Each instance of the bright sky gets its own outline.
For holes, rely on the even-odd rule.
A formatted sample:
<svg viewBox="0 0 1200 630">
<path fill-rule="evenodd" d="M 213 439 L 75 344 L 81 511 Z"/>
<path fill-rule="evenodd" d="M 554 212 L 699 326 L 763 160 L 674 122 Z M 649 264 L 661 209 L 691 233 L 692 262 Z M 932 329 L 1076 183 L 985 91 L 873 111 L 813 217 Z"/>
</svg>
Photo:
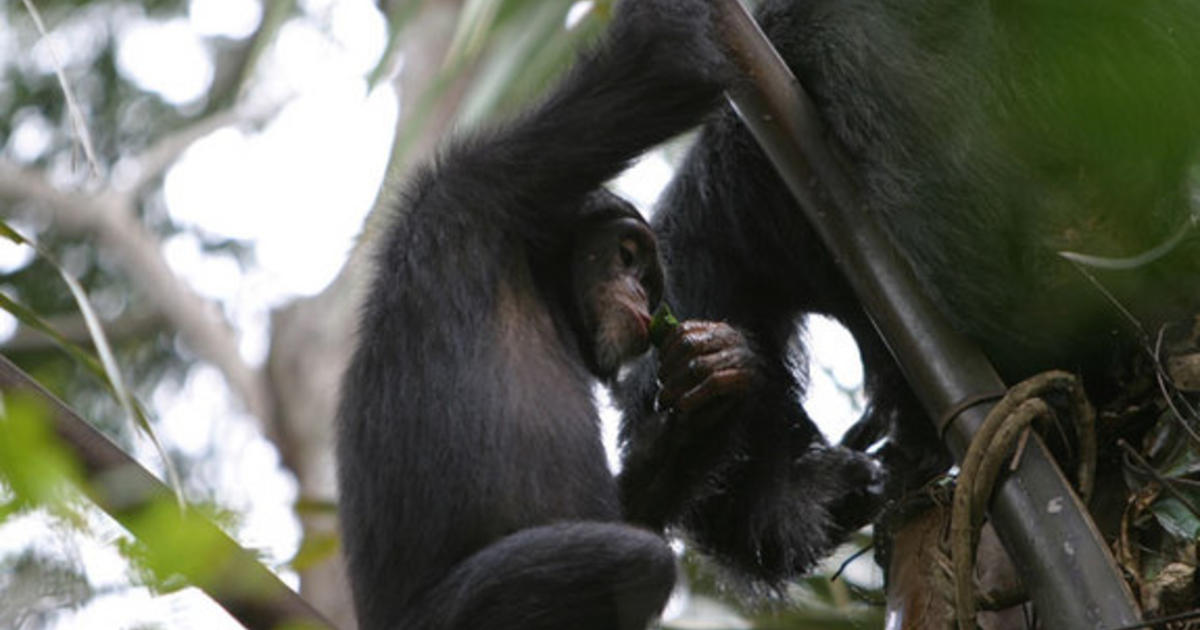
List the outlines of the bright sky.
<svg viewBox="0 0 1200 630">
<path fill-rule="evenodd" d="M 367 93 L 364 78 L 384 47 L 385 23 L 370 0 L 301 0 L 309 18 L 287 23 L 260 69 L 259 97 L 291 97 L 285 109 L 262 130 L 250 133 L 224 128 L 197 142 L 168 173 L 165 180 L 165 203 L 172 218 L 190 229 L 165 241 L 163 250 L 170 265 L 200 293 L 222 303 L 240 335 L 240 347 L 246 359 L 259 365 L 267 355 L 269 310 L 294 297 L 320 292 L 340 269 L 381 182 L 398 108 L 391 88 Z M 265 551 L 268 563 L 282 563 L 296 551 L 300 530 L 289 508 L 296 495 L 295 482 L 281 470 L 274 448 L 258 435 L 251 418 L 244 417 L 213 367 L 197 365 L 182 386 L 160 385 L 151 402 L 161 421 L 162 439 L 191 456 L 207 456 L 206 474 L 217 482 L 223 503 L 246 514 L 237 536 L 244 545 Z M 261 11 L 258 0 L 191 0 L 188 18 L 160 21 L 134 15 L 120 24 L 119 71 L 174 104 L 185 105 L 202 97 L 212 79 L 213 65 L 203 37 L 217 35 L 244 37 L 257 26 Z M 848 333 L 827 319 L 811 318 L 809 325 L 811 350 L 818 362 L 811 370 L 810 398 L 805 405 L 835 440 L 857 415 L 861 401 L 843 392 L 861 386 L 862 374 Z M 154 599 L 143 590 L 104 598 L 62 619 L 59 628 L 117 627 L 160 620 L 175 628 L 239 628 L 195 594 Z M 615 182 L 617 190 L 648 209 L 671 174 L 671 168 L 660 154 L 650 154 Z M 85 567 L 95 584 L 120 584 L 124 564 L 104 538 L 80 543 Z M 33 518 L 4 526 L 0 550 L 57 544 Z M 93 24 L 71 22 L 51 34 L 60 56 L 69 59 L 97 42 Z M 239 238 L 254 243 L 257 264 L 245 270 L 229 256 L 203 252 L 200 238 Z M 43 152 L 50 131 L 42 119 L 18 126 L 12 141 L 20 155 Z M 28 264 L 30 253 L 0 244 L 0 268 L 13 269 Z M 615 445 L 615 413 L 607 412 L 606 441 Z M 138 458 L 155 468 L 156 456 L 143 444 Z M 32 54 L 35 64 L 48 63 L 44 46 Z"/>
</svg>

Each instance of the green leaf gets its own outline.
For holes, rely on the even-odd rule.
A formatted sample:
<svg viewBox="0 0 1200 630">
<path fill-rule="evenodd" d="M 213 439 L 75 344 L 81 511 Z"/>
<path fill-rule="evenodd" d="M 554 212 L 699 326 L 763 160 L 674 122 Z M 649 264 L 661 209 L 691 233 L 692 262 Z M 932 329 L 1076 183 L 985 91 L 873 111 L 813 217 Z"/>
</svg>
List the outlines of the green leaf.
<svg viewBox="0 0 1200 630">
<path fill-rule="evenodd" d="M 295 570 L 301 572 L 319 565 L 331 558 L 340 549 L 340 539 L 335 533 L 315 533 L 304 537 L 297 552 L 288 564 Z"/>
<path fill-rule="evenodd" d="M 230 555 L 235 550 L 228 545 L 221 531 L 206 519 L 203 513 L 204 506 L 194 506 L 182 511 L 165 495 L 141 507 L 127 519 L 126 528 L 135 534 L 138 540 L 125 543 L 121 552 L 140 567 L 142 580 L 159 592 L 170 592 L 189 585 L 208 586 L 218 583 L 228 577 L 227 570 L 234 560 Z"/>
<path fill-rule="evenodd" d="M 17 508 L 27 505 L 45 505 L 54 510 L 62 507 L 67 499 L 72 496 L 69 484 L 79 485 L 84 476 L 81 465 L 53 431 L 47 407 L 33 396 L 16 391 L 3 393 L 0 400 L 0 474 L 17 498 Z"/>
<path fill-rule="evenodd" d="M 649 326 L 649 334 L 651 342 L 655 347 L 661 347 L 667 337 L 673 329 L 679 326 L 679 321 L 666 302 L 662 302 L 655 312 Z"/>
<path fill-rule="evenodd" d="M 1154 454 L 1155 468 L 1159 475 L 1169 479 L 1185 477 L 1200 471 L 1200 453 L 1196 449 L 1193 441 L 1188 438 L 1179 424 L 1186 421 L 1178 418 L 1173 410 L 1167 409 L 1161 414 L 1148 434 L 1149 442 L 1154 445 Z"/>
<path fill-rule="evenodd" d="M 1193 513 L 1178 499 L 1169 496 L 1157 500 L 1151 507 L 1151 511 L 1161 526 L 1173 537 L 1185 540 L 1195 540 L 1200 533 L 1200 517 Z"/>
</svg>

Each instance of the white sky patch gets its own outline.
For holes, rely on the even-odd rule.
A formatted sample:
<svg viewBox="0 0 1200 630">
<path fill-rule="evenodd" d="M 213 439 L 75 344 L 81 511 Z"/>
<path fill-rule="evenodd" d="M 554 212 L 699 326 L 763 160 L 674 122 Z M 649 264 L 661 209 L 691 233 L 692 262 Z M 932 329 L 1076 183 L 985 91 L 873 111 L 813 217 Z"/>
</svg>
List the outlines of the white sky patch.
<svg viewBox="0 0 1200 630">
<path fill-rule="evenodd" d="M 848 388 L 857 388 L 863 385 L 863 370 L 859 356 L 858 349 L 853 337 L 847 329 L 834 319 L 818 315 L 809 315 L 806 320 L 808 335 L 807 342 L 810 353 L 823 365 L 831 370 L 834 378 L 839 385 Z"/>
<path fill-rule="evenodd" d="M 46 118 L 38 110 L 31 108 L 24 108 L 16 113 L 13 120 L 14 128 L 8 142 L 7 149 L 16 161 L 24 163 L 32 162 L 43 155 L 49 148 L 54 135 L 54 128 Z"/>
<path fill-rule="evenodd" d="M 325 287 L 341 267 L 382 182 L 391 147 L 398 108 L 394 91 L 382 87 L 366 99 L 342 92 L 330 92 L 307 99 L 284 112 L 264 135 L 266 140 L 276 140 L 279 147 L 299 158 L 290 173 L 277 171 L 276 189 L 280 194 L 274 209 L 279 215 L 272 232 L 259 239 L 258 258 L 265 270 L 290 277 L 286 285 L 297 293 L 312 294 Z"/>
<path fill-rule="evenodd" d="M 270 319 L 271 309 L 290 299 L 293 295 L 280 293 L 274 274 L 253 268 L 246 276 L 241 289 L 243 298 L 229 308 L 231 318 L 238 333 L 239 354 L 250 365 L 257 368 L 264 366 L 270 351 Z"/>
<path fill-rule="evenodd" d="M 190 588 L 164 595 L 157 595 L 142 586 L 112 594 L 101 595 L 89 601 L 86 607 L 76 610 L 63 610 L 58 618 L 55 627 L 61 630 L 103 628 L 161 627 L 164 623 L 173 630 L 243 630 L 244 627 L 198 589 Z M 116 620 L 120 620 L 118 625 L 113 625 Z"/>
<path fill-rule="evenodd" d="M 25 267 L 34 259 L 35 253 L 34 249 L 27 245 L 16 243 L 6 238 L 0 238 L 0 273 L 7 274 L 13 273 Z M 32 231 L 22 228 L 21 224 L 15 224 L 10 221 L 9 225 L 23 235 L 32 234 Z"/>
<path fill-rule="evenodd" d="M 571 5 L 567 13 L 565 20 L 565 28 L 569 30 L 577 26 L 593 10 L 595 5 L 592 0 L 580 0 Z"/>
<path fill-rule="evenodd" d="M 222 36 L 238 39 L 242 39 L 251 35 L 258 26 L 262 15 L 261 3 L 253 0 L 190 0 L 188 12 L 190 22 L 197 33 L 206 36 Z"/>
<path fill-rule="evenodd" d="M 836 442 L 860 417 L 864 401 L 862 389 L 863 381 L 863 371 L 857 346 L 848 330 L 831 318 L 817 315 L 808 315 L 805 320 L 806 330 L 803 339 L 809 354 L 809 384 L 803 403 L 805 409 L 827 438 Z"/>
<path fill-rule="evenodd" d="M 367 0 L 341 0 L 330 8 L 329 18 L 331 35 L 341 48 L 346 60 L 363 75 L 374 67 L 384 52 L 387 40 L 387 32 L 386 21 L 373 3 Z"/>
<path fill-rule="evenodd" d="M 254 155 L 256 147 L 238 130 L 225 127 L 194 143 L 180 160 L 167 173 L 164 184 L 164 193 L 169 212 L 174 220 L 213 236 L 237 239 L 250 239 L 267 229 L 268 209 L 260 208 L 267 194 L 256 182 L 276 167 L 264 162 L 266 155 Z"/>
<path fill-rule="evenodd" d="M 611 185 L 615 191 L 635 205 L 644 215 L 648 216 L 674 173 L 674 170 L 661 151 L 651 151 L 641 157 L 631 166 L 614 179 Z"/>
<path fill-rule="evenodd" d="M 268 82 L 282 84 L 291 92 L 315 91 L 334 83 L 345 83 L 352 74 L 350 66 L 339 58 L 338 49 L 315 25 L 293 20 L 282 26 L 270 53 L 264 61 L 261 73 Z"/>
<path fill-rule="evenodd" d="M 859 546 L 851 543 L 841 545 L 831 556 L 822 561 L 815 572 L 819 574 L 831 575 L 845 564 L 842 574 L 842 579 L 864 588 L 883 588 L 883 569 L 879 567 L 874 558 L 873 552 L 864 553 L 846 564 L 850 557 L 861 550 Z"/>
<path fill-rule="evenodd" d="M 202 457 L 211 446 L 213 424 L 228 411 L 229 404 L 227 392 L 221 375 L 212 366 L 198 365 L 191 369 L 182 384 L 169 380 L 159 382 L 152 395 L 152 400 L 159 415 L 158 431 L 161 437 L 189 458 Z"/>
<path fill-rule="evenodd" d="M 261 72 L 271 81 L 286 85 L 290 91 L 302 93 L 350 90 L 350 93 L 361 93 L 364 75 L 376 64 L 386 42 L 386 26 L 378 12 L 356 12 L 340 6 L 331 16 L 332 23 L 329 28 L 341 34 L 342 39 L 333 40 L 315 24 L 293 20 L 282 26 L 273 50 Z M 363 23 L 362 31 L 354 34 L 348 24 Z"/>
<path fill-rule="evenodd" d="M 180 233 L 167 238 L 163 245 L 163 253 L 169 265 L 188 280 L 193 289 L 203 296 L 216 300 L 228 298 L 232 294 L 236 294 L 238 286 L 241 282 L 243 274 L 238 262 L 229 254 L 210 254 L 202 251 L 200 241 L 194 234 Z"/>
<path fill-rule="evenodd" d="M 19 326 L 18 320 L 12 315 L 6 311 L 0 311 L 0 341 L 6 341 L 15 335 Z"/>
<path fill-rule="evenodd" d="M 616 476 L 622 469 L 621 455 L 619 445 L 619 432 L 622 413 L 614 407 L 609 391 L 605 387 L 597 385 L 593 389 L 593 399 L 598 408 L 601 421 L 601 437 L 606 453 L 609 470 Z"/>
<path fill-rule="evenodd" d="M 383 178 L 398 110 L 393 91 L 381 88 L 365 99 L 346 89 L 334 89 L 301 97 L 291 104 L 258 136 L 248 137 L 232 129 L 221 130 L 196 143 L 179 163 L 169 171 L 164 185 L 168 209 L 175 220 L 214 236 L 256 241 L 257 260 L 276 288 L 276 293 L 310 295 L 323 289 L 340 269 Z M 229 297 L 228 284 L 222 292 L 218 284 L 213 289 Z M 193 279 L 201 287 L 205 281 Z"/>
<path fill-rule="evenodd" d="M 173 104 L 183 104 L 192 102 L 204 95 L 212 80 L 214 69 L 208 53 L 200 39 L 185 19 L 176 19 L 164 22 L 137 20 L 123 29 L 118 39 L 117 63 L 121 72 L 142 88 L 160 94 L 163 99 Z"/>
</svg>

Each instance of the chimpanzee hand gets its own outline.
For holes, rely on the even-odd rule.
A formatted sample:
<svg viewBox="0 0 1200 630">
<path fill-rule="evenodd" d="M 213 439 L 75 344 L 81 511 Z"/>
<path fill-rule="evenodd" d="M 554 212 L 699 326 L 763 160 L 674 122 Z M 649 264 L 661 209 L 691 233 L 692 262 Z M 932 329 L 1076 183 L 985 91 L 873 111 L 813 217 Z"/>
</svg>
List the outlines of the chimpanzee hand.
<svg viewBox="0 0 1200 630">
<path fill-rule="evenodd" d="M 643 62 L 661 69 L 670 69 L 680 74 L 721 86 L 728 85 L 737 75 L 718 36 L 717 15 L 713 0 L 622 0 L 618 5 L 611 29 L 612 37 L 624 47 L 634 46 Z"/>
<path fill-rule="evenodd" d="M 732 404 L 741 400 L 763 381 L 763 369 L 760 361 L 745 337 L 736 328 L 722 322 L 688 320 L 682 322 L 668 335 L 659 351 L 660 364 L 658 375 L 661 386 L 658 401 L 660 408 L 674 410 L 685 416 L 700 415 L 704 417 L 712 417 Z"/>
<path fill-rule="evenodd" d="M 653 410 L 643 406 L 647 399 L 641 398 L 632 422 L 627 416 L 625 430 L 630 437 L 619 482 L 627 518 L 655 529 L 679 520 L 691 504 L 700 503 L 715 490 L 707 482 L 733 463 L 732 451 L 741 451 L 732 442 L 744 443 L 744 437 L 736 440 L 741 416 L 735 408 L 766 383 L 765 366 L 745 336 L 732 326 L 721 322 L 686 320 L 670 329 L 658 349 L 658 386 Z M 638 387 L 647 382 L 640 376 L 633 383 Z"/>
</svg>

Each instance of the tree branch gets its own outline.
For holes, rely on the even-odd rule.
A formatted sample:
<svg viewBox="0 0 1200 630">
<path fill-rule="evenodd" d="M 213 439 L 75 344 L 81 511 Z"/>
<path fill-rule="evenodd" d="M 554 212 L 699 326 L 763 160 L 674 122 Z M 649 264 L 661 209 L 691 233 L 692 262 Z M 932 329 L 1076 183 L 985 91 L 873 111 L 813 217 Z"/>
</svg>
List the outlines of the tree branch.
<svg viewBox="0 0 1200 630">
<path fill-rule="evenodd" d="M 46 178 L 44 173 L 0 159 L 0 198 L 27 202 L 32 210 L 45 214 L 55 226 L 75 235 L 96 237 L 105 249 L 117 257 L 123 269 L 180 334 L 187 345 L 202 359 L 213 364 L 222 372 L 232 389 L 240 396 L 248 411 L 260 420 L 268 437 L 273 437 L 276 429 L 273 409 L 264 374 L 246 364 L 239 354 L 235 332 L 222 315 L 219 305 L 200 296 L 172 271 L 162 254 L 157 238 L 144 227 L 136 216 L 132 195 L 107 190 L 85 194 L 58 190 Z"/>
<path fill-rule="evenodd" d="M 139 335 L 145 335 L 163 325 L 165 321 L 160 312 L 144 312 L 126 313 L 115 319 L 104 323 L 104 330 L 110 341 L 125 339 Z M 90 346 L 93 342 L 85 320 L 81 314 L 49 316 L 45 321 L 73 344 L 86 347 Z M 39 351 L 55 347 L 50 338 L 38 330 L 21 325 L 13 336 L 0 344 L 0 348 L 7 353 L 14 352 Z"/>
</svg>

